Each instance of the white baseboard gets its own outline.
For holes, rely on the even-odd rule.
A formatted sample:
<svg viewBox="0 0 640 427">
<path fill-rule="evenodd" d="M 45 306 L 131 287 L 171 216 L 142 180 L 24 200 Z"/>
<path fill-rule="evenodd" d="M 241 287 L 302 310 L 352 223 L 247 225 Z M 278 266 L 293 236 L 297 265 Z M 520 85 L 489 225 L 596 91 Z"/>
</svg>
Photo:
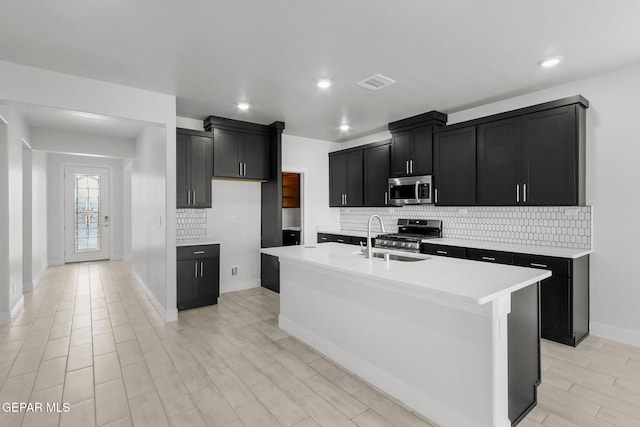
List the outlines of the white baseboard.
<svg viewBox="0 0 640 427">
<path fill-rule="evenodd" d="M 132 268 L 132 274 L 154 306 L 159 315 L 166 321 L 174 321 L 178 319 L 178 312 L 177 307 L 172 309 L 166 309 L 160 302 L 147 286 L 138 273 Z"/>
<path fill-rule="evenodd" d="M 4 324 L 9 323 L 15 319 L 19 315 L 23 308 L 24 304 L 24 298 L 25 297 L 21 296 L 11 309 L 7 312 L 0 312 L 0 324 Z"/>
<path fill-rule="evenodd" d="M 599 337 L 616 341 L 635 346 L 640 346 L 640 331 L 636 331 L 617 327 L 596 322 L 590 322 L 590 332 L 591 334 Z"/>
<path fill-rule="evenodd" d="M 220 292 L 221 294 L 243 290 L 248 289 L 260 287 L 261 283 L 260 279 L 251 279 L 253 280 L 240 281 L 236 281 L 229 283 L 221 283 L 220 288 Z"/>
</svg>

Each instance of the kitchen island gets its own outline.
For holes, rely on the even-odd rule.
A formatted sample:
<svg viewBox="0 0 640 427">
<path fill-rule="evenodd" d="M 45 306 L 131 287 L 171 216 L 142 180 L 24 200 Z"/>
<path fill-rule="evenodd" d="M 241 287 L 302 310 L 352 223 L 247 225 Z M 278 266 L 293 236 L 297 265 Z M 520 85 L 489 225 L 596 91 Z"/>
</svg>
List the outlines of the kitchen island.
<svg viewBox="0 0 640 427">
<path fill-rule="evenodd" d="M 400 261 L 377 258 L 367 259 L 354 246 L 335 243 L 327 243 L 313 247 L 294 246 L 261 249 L 262 253 L 278 257 L 280 262 L 280 327 L 359 376 L 442 426 L 508 426 L 520 420 L 535 404 L 535 389 L 539 380 L 539 344 L 538 281 L 550 276 L 549 271 L 416 254 L 404 256 L 422 258 L 418 261 Z"/>
</svg>

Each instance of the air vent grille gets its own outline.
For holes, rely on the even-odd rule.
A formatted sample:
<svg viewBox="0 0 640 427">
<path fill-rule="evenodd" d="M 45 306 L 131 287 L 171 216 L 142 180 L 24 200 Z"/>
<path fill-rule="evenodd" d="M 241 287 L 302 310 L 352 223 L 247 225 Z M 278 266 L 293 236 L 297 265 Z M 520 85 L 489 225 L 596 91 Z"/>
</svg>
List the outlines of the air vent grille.
<svg viewBox="0 0 640 427">
<path fill-rule="evenodd" d="M 376 91 L 397 82 L 394 80 L 379 74 L 370 77 L 364 80 L 357 83 L 357 85 L 370 90 Z"/>
</svg>

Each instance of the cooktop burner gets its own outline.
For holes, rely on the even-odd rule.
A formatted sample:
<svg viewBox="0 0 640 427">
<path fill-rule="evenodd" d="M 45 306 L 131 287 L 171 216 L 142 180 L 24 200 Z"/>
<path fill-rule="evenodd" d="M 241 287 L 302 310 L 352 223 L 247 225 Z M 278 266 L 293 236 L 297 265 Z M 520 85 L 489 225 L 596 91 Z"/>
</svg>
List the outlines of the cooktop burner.
<svg viewBox="0 0 640 427">
<path fill-rule="evenodd" d="M 375 247 L 384 248 L 397 249 L 414 252 L 419 252 L 420 248 L 420 243 L 428 239 L 438 238 L 442 236 L 442 220 L 437 220 L 398 219 L 398 232 L 378 235 L 375 241 Z"/>
</svg>

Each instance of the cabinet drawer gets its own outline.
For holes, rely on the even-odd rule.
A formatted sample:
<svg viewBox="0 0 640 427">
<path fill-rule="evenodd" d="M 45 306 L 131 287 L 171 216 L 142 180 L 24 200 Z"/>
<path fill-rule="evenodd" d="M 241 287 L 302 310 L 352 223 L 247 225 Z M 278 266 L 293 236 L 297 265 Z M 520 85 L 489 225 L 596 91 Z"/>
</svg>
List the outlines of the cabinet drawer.
<svg viewBox="0 0 640 427">
<path fill-rule="evenodd" d="M 192 260 L 203 259 L 212 257 L 219 256 L 220 252 L 220 245 L 216 244 L 212 245 L 183 246 L 177 248 L 177 261 L 186 260 Z"/>
<path fill-rule="evenodd" d="M 551 270 L 554 277 L 564 277 L 571 278 L 571 260 L 569 259 L 535 255 L 519 254 L 515 254 L 514 261 L 516 265 L 521 266 Z"/>
<path fill-rule="evenodd" d="M 446 256 L 460 258 L 466 258 L 466 248 L 462 247 L 441 245 L 427 244 L 423 244 L 421 248 L 422 253 L 440 256 Z"/>
<path fill-rule="evenodd" d="M 486 250 L 482 249 L 468 248 L 467 251 L 467 258 L 473 260 L 498 263 L 503 264 L 514 264 L 514 255 L 513 253 L 498 251 Z"/>
<path fill-rule="evenodd" d="M 352 237 L 348 236 L 322 233 L 318 233 L 318 243 L 333 242 L 348 244 L 352 244 Z"/>
</svg>

